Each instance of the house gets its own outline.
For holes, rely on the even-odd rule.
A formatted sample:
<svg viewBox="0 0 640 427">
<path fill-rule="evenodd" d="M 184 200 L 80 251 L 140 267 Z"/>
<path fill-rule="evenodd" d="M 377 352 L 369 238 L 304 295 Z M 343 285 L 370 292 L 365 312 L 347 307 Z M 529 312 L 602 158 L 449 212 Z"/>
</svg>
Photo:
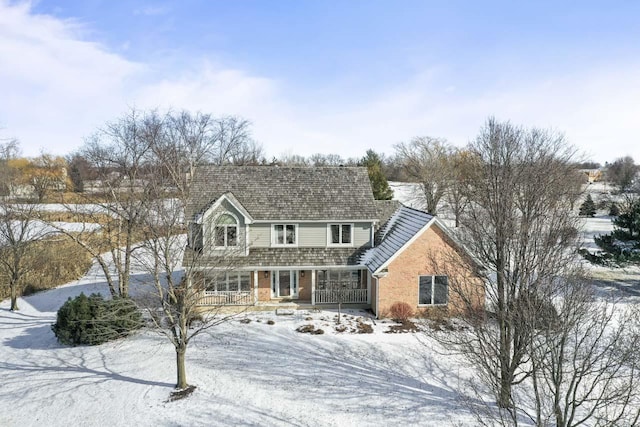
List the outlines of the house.
<svg viewBox="0 0 640 427">
<path fill-rule="evenodd" d="M 450 279 L 469 276 L 474 284 L 470 289 L 480 308 L 484 301 L 484 287 L 472 275 L 472 271 L 451 260 L 470 258 L 440 222 L 428 213 L 402 206 L 398 202 L 374 200 L 366 168 L 347 167 L 204 166 L 197 168 L 192 180 L 190 199 L 184 209 L 190 237 L 182 264 L 193 271 L 192 277 L 203 289 L 201 305 L 251 305 L 259 307 L 277 307 L 282 305 L 311 306 L 341 303 L 356 307 L 371 308 L 379 317 L 384 316 L 395 302 L 406 302 L 417 311 L 443 310 L 459 311 L 462 306 L 450 288 Z"/>
<path fill-rule="evenodd" d="M 584 174 L 587 179 L 587 182 L 590 184 L 595 182 L 599 182 L 602 180 L 603 176 L 602 170 L 598 169 L 580 169 L 579 171 Z"/>
</svg>

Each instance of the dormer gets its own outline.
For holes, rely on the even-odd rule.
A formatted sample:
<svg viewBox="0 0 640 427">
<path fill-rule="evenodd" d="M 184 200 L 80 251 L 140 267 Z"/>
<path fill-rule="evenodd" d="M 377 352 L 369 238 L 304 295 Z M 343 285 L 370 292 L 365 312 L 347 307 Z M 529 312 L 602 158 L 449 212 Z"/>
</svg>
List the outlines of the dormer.
<svg viewBox="0 0 640 427">
<path fill-rule="evenodd" d="M 192 247 L 196 249 L 212 255 L 223 252 L 236 251 L 240 254 L 248 255 L 249 229 L 248 225 L 253 223 L 252 217 L 232 193 L 228 192 L 219 197 L 202 213 L 195 216 L 190 228 Z"/>
</svg>

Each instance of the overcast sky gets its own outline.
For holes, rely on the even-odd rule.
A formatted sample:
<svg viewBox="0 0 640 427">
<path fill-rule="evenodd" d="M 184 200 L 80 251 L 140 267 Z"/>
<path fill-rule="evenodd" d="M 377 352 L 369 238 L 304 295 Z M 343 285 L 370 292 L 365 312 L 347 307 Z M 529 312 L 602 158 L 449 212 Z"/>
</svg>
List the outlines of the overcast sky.
<svg viewBox="0 0 640 427">
<path fill-rule="evenodd" d="M 0 138 L 17 137 L 26 156 L 44 152 L 68 154 L 99 126 L 123 114 L 129 107 L 185 109 L 223 115 L 239 115 L 253 122 L 253 133 L 270 157 L 285 154 L 340 153 L 343 157 L 362 156 L 368 148 L 391 154 L 394 144 L 419 136 L 444 137 L 459 147 L 473 139 L 488 116 L 528 126 L 551 127 L 561 132 L 589 158 L 603 163 L 628 154 L 640 162 L 640 1 L 467 1 L 275 0 L 265 1 L 189 0 L 162 2 L 104 0 L 19 2 L 0 0 Z"/>
</svg>

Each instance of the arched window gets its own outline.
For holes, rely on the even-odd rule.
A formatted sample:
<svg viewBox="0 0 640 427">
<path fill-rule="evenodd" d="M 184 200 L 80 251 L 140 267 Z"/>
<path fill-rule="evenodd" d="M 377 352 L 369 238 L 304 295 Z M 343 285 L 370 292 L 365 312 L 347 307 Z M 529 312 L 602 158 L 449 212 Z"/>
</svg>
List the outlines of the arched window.
<svg viewBox="0 0 640 427">
<path fill-rule="evenodd" d="M 238 229 L 237 220 L 232 216 L 228 214 L 222 214 L 215 220 L 214 239 L 214 246 L 219 247 L 224 247 L 237 246 L 238 242 Z"/>
</svg>

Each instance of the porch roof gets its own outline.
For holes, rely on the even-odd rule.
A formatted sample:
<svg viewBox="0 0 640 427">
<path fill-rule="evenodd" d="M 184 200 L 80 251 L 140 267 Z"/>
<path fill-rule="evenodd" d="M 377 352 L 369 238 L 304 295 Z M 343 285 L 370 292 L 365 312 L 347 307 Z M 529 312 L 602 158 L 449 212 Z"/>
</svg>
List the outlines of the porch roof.
<svg viewBox="0 0 640 427">
<path fill-rule="evenodd" d="M 359 259 L 366 248 L 250 248 L 248 256 L 227 257 L 223 259 L 215 256 L 202 256 L 195 262 L 195 266 L 208 266 L 214 269 L 222 262 L 227 266 L 231 265 L 235 268 L 250 267 L 261 267 L 265 268 L 276 267 L 297 267 L 301 266 L 310 267 L 337 266 L 360 266 Z M 189 254 L 185 253 L 184 265 L 189 265 L 188 258 Z"/>
</svg>

